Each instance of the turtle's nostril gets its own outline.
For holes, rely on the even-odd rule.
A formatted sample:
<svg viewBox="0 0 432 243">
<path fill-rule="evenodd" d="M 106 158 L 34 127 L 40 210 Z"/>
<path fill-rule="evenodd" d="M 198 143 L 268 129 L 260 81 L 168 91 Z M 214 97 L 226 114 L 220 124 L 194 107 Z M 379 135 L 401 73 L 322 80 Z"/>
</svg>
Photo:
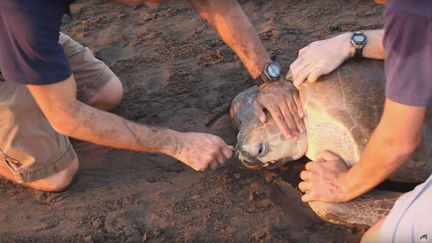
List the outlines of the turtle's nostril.
<svg viewBox="0 0 432 243">
<path fill-rule="evenodd" d="M 262 143 L 258 145 L 258 155 L 262 154 L 263 150 L 263 146 Z"/>
<path fill-rule="evenodd" d="M 262 142 L 258 144 L 257 153 L 257 157 L 261 157 L 267 154 L 268 150 L 268 144 L 264 142 Z"/>
</svg>

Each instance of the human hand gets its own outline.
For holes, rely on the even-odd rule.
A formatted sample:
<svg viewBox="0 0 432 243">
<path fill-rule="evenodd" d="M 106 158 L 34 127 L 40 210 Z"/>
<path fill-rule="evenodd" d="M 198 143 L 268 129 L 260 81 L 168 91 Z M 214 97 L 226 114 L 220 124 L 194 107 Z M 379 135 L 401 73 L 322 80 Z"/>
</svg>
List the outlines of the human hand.
<svg viewBox="0 0 432 243">
<path fill-rule="evenodd" d="M 203 171 L 210 167 L 210 168 L 215 169 L 226 162 L 232 155 L 233 151 L 233 147 L 228 145 L 220 138 L 216 136 L 210 134 L 200 133 L 179 133 L 177 138 L 177 148 L 175 152 L 173 157 L 181 161 L 192 168 L 197 171 Z"/>
<path fill-rule="evenodd" d="M 321 76 L 330 73 L 342 64 L 346 60 L 354 55 L 355 50 L 350 42 L 351 34 L 349 33 L 345 33 L 329 39 L 327 39 L 313 42 L 304 48 L 300 49 L 298 57 L 290 66 L 290 71 L 292 75 L 294 85 L 298 88 L 304 81 L 314 82 Z"/>
<path fill-rule="evenodd" d="M 275 122 L 284 135 L 289 139 L 298 137 L 298 132 L 305 132 L 305 127 L 303 119 L 304 115 L 303 110 L 298 93 L 292 83 L 284 80 L 275 81 L 267 83 L 260 87 L 260 91 L 253 105 L 255 114 L 263 124 L 267 119 L 264 109 L 267 109 L 275 121 Z"/>
<path fill-rule="evenodd" d="M 300 177 L 303 181 L 299 183 L 299 188 L 304 194 L 302 197 L 302 201 L 306 202 L 313 201 L 336 202 L 344 202 L 349 200 L 343 187 L 344 183 L 344 178 L 349 167 L 347 167 L 340 157 L 329 151 L 324 151 L 317 154 L 317 160 L 307 163 L 304 170 L 300 173 Z"/>
</svg>

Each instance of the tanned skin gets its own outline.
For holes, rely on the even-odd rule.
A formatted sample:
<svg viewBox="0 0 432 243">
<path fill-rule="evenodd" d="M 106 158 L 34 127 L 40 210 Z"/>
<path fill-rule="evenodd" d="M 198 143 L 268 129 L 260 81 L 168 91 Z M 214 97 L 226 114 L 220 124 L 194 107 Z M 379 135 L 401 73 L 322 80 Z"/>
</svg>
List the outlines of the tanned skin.
<svg viewBox="0 0 432 243">
<path fill-rule="evenodd" d="M 349 170 L 344 166 L 339 157 L 329 152 L 324 152 L 318 155 L 318 161 L 308 163 L 300 175 L 303 180 L 298 187 L 306 194 L 301 198 L 305 201 L 311 201 L 316 200 L 334 202 L 342 202 L 351 200 L 369 190 L 381 182 L 401 166 L 418 145 L 421 138 L 421 132 L 426 108 L 404 105 L 386 98 L 383 114 L 379 123 L 372 135 L 359 161 Z M 307 80 L 313 82 L 320 76 L 332 71 L 354 54 L 354 48 L 350 43 L 350 34 L 346 33 L 326 40 L 317 41 L 300 50 L 298 59 L 291 66 L 293 75 L 299 79 L 295 81 L 299 83 Z M 368 38 L 368 42 L 363 51 L 363 55 L 368 58 L 384 59 L 384 49 L 382 44 L 384 30 L 363 31 Z M 327 51 L 324 53 L 315 51 L 318 49 Z M 306 68 L 298 68 L 302 65 Z M 305 69 L 311 70 L 311 72 L 305 71 Z"/>
<path fill-rule="evenodd" d="M 352 168 L 348 170 L 340 158 L 329 152 L 324 152 L 318 156 L 318 161 L 310 162 L 306 165 L 306 169 L 301 172 L 301 177 L 304 181 L 299 184 L 299 188 L 305 193 L 301 199 L 306 202 L 315 200 L 331 202 L 344 202 L 349 201 L 365 193 L 383 181 L 403 164 L 418 145 L 421 139 L 423 123 L 426 111 L 426 107 L 419 107 L 404 105 L 386 98 L 384 112 L 378 125 L 372 134 L 368 143 L 360 159 Z"/>
<path fill-rule="evenodd" d="M 316 41 L 299 50 L 298 58 L 289 66 L 292 74 L 295 86 L 297 87 L 305 81 L 314 82 L 321 76 L 330 73 L 338 67 L 345 61 L 354 56 L 355 50 L 350 41 L 351 37 L 351 33 L 346 33 L 324 40 Z M 362 32 L 368 37 L 368 42 L 363 51 L 363 56 L 367 58 L 378 59 L 384 59 L 384 50 L 382 42 L 384 34 L 384 29 L 378 30 L 370 30 Z"/>
<path fill-rule="evenodd" d="M 54 84 L 46 85 L 27 85 L 39 106 L 55 130 L 61 134 L 94 143 L 111 147 L 127 149 L 152 153 L 163 153 L 179 160 L 196 170 L 201 171 L 210 167 L 215 168 L 222 164 L 232 156 L 232 147 L 227 145 L 217 136 L 201 133 L 183 133 L 168 129 L 149 126 L 132 122 L 110 113 L 92 107 L 81 102 L 76 99 L 76 86 L 74 77 L 70 75 L 68 79 Z M 253 77 L 257 76 L 270 59 L 251 24 L 236 1 L 229 0 L 215 1 L 208 1 L 190 0 L 189 2 L 214 28 L 225 42 L 237 53 Z M 302 126 L 302 120 L 298 114 L 302 112 L 297 97 L 292 95 L 293 91 L 293 86 L 286 82 L 279 81 L 263 87 L 255 109 L 260 112 L 262 120 L 266 120 L 263 109 L 269 110 L 287 136 L 296 136 L 297 128 Z M 161 1 L 141 1 L 151 7 L 157 7 Z M 140 1 L 128 1 L 122 0 L 122 2 L 136 3 Z"/>
<path fill-rule="evenodd" d="M 383 114 L 378 125 L 375 129 L 360 159 L 352 168 L 348 169 L 338 156 L 328 151 L 318 154 L 318 160 L 307 163 L 300 176 L 303 181 L 299 184 L 300 190 L 304 192 L 302 200 L 306 202 L 312 201 L 343 202 L 349 201 L 365 193 L 383 181 L 403 164 L 413 152 L 421 141 L 423 123 L 425 118 L 426 107 L 408 106 L 386 98 Z M 354 49 L 349 43 L 350 34 L 346 33 L 330 39 L 315 42 L 300 50 L 298 59 L 290 66 L 297 85 L 305 81 L 315 82 L 319 76 L 326 74 L 334 70 L 348 58 L 353 57 Z M 363 55 L 369 58 L 384 59 L 384 53 L 383 42 L 384 30 L 364 31 L 368 38 L 368 42 L 363 51 Z M 378 242 L 383 220 L 376 223 L 364 236 L 361 242 Z M 315 50 L 325 50 L 324 54 Z"/>
<path fill-rule="evenodd" d="M 47 85 L 27 85 L 39 106 L 55 130 L 62 134 L 93 143 L 117 148 L 121 148 L 152 153 L 162 153 L 171 156 L 200 171 L 210 167 L 215 168 L 231 157 L 232 153 L 232 148 L 224 143 L 219 137 L 207 134 L 195 133 L 181 133 L 168 129 L 158 128 L 132 122 L 113 114 L 92 107 L 81 102 L 76 99 L 76 86 L 74 77 L 72 76 L 66 80 L 58 83 Z"/>
<path fill-rule="evenodd" d="M 217 32 L 227 45 L 231 47 L 241 60 L 253 78 L 258 77 L 264 68 L 271 60 L 270 56 L 265 49 L 256 32 L 240 6 L 235 0 L 212 1 L 213 0 L 189 0 L 189 2 L 197 11 Z M 303 121 L 303 111 L 299 97 L 292 83 L 286 81 L 282 79 L 279 81 L 268 83 L 260 88 L 260 92 L 254 105 L 254 111 L 263 124 L 266 120 L 266 115 L 265 110 L 268 110 L 278 126 L 287 138 L 298 138 L 298 132 L 304 132 L 305 128 Z"/>
</svg>

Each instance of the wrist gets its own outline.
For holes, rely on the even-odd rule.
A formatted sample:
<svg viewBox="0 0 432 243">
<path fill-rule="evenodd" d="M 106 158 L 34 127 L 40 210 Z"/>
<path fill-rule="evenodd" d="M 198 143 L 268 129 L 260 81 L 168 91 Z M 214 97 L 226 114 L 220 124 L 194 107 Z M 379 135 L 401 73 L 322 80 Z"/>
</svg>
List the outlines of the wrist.
<svg viewBox="0 0 432 243">
<path fill-rule="evenodd" d="M 272 61 L 271 61 L 265 65 L 261 71 L 260 75 L 255 78 L 255 80 L 256 84 L 260 87 L 270 82 L 273 82 L 278 81 L 282 79 L 282 68 L 280 64 L 276 62 Z"/>
<path fill-rule="evenodd" d="M 351 37 L 352 33 L 351 32 L 347 32 L 335 37 L 338 38 L 339 38 L 342 43 L 342 49 L 344 53 L 345 57 L 345 60 L 353 58 L 355 54 L 355 48 L 351 43 Z"/>
<path fill-rule="evenodd" d="M 158 152 L 167 155 L 171 157 L 176 157 L 179 152 L 180 154 L 181 148 L 181 132 L 176 131 L 169 129 L 165 129 L 163 130 L 164 134 L 161 138 L 165 138 L 166 141 L 162 143 L 162 144 Z"/>
<path fill-rule="evenodd" d="M 297 90 L 292 82 L 282 77 L 278 80 L 275 80 L 269 81 L 263 84 L 258 87 L 260 90 L 265 89 L 271 87 L 276 87 L 274 86 L 282 87 L 286 89 L 290 89 Z"/>
<path fill-rule="evenodd" d="M 355 190 L 351 188 L 350 187 L 349 181 L 348 179 L 347 172 L 346 172 L 339 176 L 338 181 L 338 186 L 340 190 L 340 197 L 339 201 L 342 202 L 347 202 L 352 200 L 358 196 L 359 195 L 355 195 Z"/>
<path fill-rule="evenodd" d="M 267 54 L 266 56 L 254 61 L 248 60 L 249 63 L 245 63 L 245 65 L 251 77 L 252 77 L 255 81 L 257 77 L 261 75 L 262 72 L 268 63 L 273 62 Z M 259 58 L 258 56 L 255 58 Z M 247 65 L 248 64 L 250 65 Z"/>
</svg>

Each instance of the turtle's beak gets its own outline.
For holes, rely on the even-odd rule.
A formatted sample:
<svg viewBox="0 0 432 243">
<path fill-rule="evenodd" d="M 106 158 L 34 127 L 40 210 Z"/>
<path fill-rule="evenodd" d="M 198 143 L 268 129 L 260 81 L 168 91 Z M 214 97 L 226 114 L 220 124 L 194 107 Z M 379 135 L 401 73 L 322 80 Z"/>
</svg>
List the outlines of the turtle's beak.
<svg viewBox="0 0 432 243">
<path fill-rule="evenodd" d="M 259 169 L 263 167 L 263 166 L 262 162 L 247 153 L 246 151 L 242 150 L 242 146 L 240 144 L 236 144 L 235 149 L 234 147 L 235 153 L 235 157 L 240 160 L 245 167 L 252 169 Z"/>
</svg>

